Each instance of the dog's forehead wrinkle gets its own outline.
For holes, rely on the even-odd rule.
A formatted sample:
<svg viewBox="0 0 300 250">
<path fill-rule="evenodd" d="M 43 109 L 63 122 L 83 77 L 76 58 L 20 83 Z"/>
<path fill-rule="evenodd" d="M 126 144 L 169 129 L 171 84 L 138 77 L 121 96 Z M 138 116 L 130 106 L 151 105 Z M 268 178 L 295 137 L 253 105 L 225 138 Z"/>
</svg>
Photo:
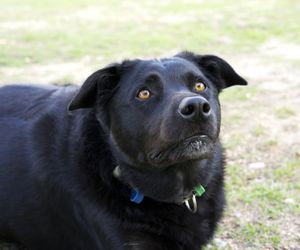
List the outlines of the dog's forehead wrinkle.
<svg viewBox="0 0 300 250">
<path fill-rule="evenodd" d="M 160 79 L 164 82 L 168 82 L 181 81 L 189 75 L 193 75 L 197 76 L 204 77 L 204 75 L 200 69 L 196 67 L 193 63 L 186 60 L 182 58 L 174 57 L 169 58 L 158 59 L 148 60 L 144 60 L 139 62 L 136 67 L 135 70 L 131 76 L 131 82 L 143 82 L 149 77 L 151 77 L 151 75 L 155 75 Z"/>
<path fill-rule="evenodd" d="M 151 75 L 156 75 L 160 77 L 163 75 L 164 69 L 163 65 L 155 60 L 150 60 L 152 61 L 146 60 L 148 61 L 144 61 L 140 62 L 136 70 L 131 76 L 133 78 L 140 81 L 144 80 Z"/>
<path fill-rule="evenodd" d="M 188 75 L 193 75 L 198 76 L 199 74 L 202 78 L 203 76 L 203 74 L 199 68 L 198 68 L 192 63 L 188 61 L 181 58 L 175 58 L 177 57 L 173 58 L 165 59 L 164 62 L 166 75 L 174 80 L 177 79 L 187 78 L 185 77 Z"/>
<path fill-rule="evenodd" d="M 170 58 L 164 59 L 164 61 L 163 61 L 165 66 L 175 66 L 184 68 L 188 68 L 192 70 L 198 71 L 199 70 L 196 65 L 189 61 L 182 58 L 176 57 L 172 57 Z"/>
</svg>

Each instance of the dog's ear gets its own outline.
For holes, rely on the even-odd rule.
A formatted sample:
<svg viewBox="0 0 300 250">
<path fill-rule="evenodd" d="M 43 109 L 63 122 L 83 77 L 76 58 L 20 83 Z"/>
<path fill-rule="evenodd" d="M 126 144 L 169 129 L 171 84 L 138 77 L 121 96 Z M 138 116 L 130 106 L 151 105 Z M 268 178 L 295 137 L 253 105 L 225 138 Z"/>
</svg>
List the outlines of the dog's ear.
<svg viewBox="0 0 300 250">
<path fill-rule="evenodd" d="M 121 64 L 112 64 L 106 67 L 95 72 L 86 79 L 76 96 L 72 100 L 68 108 L 70 111 L 82 108 L 89 108 L 93 107 L 96 102 L 101 101 L 107 100 L 109 95 L 117 85 L 119 81 L 120 77 L 120 70 Z"/>
<path fill-rule="evenodd" d="M 224 60 L 214 55 L 196 55 L 190 52 L 183 52 L 175 56 L 180 57 L 187 60 L 192 62 L 198 66 L 205 75 L 207 77 L 214 83 L 219 91 L 225 88 L 235 85 L 247 85 L 247 81 L 237 74 L 233 68 Z"/>
</svg>

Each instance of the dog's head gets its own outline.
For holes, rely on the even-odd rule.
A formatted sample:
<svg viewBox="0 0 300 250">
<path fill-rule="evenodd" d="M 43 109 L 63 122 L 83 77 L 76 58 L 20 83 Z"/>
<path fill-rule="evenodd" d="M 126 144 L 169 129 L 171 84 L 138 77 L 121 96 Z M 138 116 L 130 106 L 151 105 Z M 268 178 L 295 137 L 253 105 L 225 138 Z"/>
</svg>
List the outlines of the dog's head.
<svg viewBox="0 0 300 250">
<path fill-rule="evenodd" d="M 218 99 L 218 95 L 222 89 L 234 85 L 247 85 L 246 81 L 238 75 L 228 63 L 219 57 L 211 55 L 198 55 L 188 52 L 183 52 L 173 57 L 159 60 L 143 60 L 125 61 L 119 64 L 113 64 L 92 74 L 85 82 L 69 106 L 69 111 L 81 108 L 94 108 L 97 117 L 101 125 L 109 135 L 111 145 L 118 160 L 142 171 L 162 171 L 171 166 L 189 161 L 196 161 L 209 158 L 214 150 L 214 146 L 218 139 L 220 127 L 220 107 Z"/>
</svg>

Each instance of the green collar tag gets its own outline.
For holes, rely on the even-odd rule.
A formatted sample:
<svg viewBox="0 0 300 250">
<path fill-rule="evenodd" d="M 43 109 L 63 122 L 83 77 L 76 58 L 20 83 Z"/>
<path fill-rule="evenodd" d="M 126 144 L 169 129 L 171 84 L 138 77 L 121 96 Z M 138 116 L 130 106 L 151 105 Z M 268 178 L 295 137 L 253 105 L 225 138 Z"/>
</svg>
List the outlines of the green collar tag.
<svg viewBox="0 0 300 250">
<path fill-rule="evenodd" d="M 205 192 L 205 190 L 203 186 L 202 185 L 198 185 L 200 186 L 195 187 L 194 191 L 196 196 L 199 197 L 201 197 Z"/>
</svg>

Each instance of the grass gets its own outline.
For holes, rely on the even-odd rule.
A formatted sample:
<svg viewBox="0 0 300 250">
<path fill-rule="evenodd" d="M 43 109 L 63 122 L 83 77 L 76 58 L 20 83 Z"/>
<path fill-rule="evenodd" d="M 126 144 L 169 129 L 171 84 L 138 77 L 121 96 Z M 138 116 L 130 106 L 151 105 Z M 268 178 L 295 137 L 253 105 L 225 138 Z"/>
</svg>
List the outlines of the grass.
<svg viewBox="0 0 300 250">
<path fill-rule="evenodd" d="M 260 125 L 259 125 L 255 127 L 250 131 L 252 135 L 258 137 L 262 136 L 266 134 L 266 129 Z"/>
<path fill-rule="evenodd" d="M 283 108 L 279 108 L 275 110 L 275 114 L 277 117 L 277 118 L 281 119 L 285 119 L 291 116 L 295 116 L 295 111 L 293 109 L 286 107 L 281 107 Z"/>
<path fill-rule="evenodd" d="M 298 111 L 300 91 L 299 86 L 300 60 L 290 60 L 283 55 L 266 53 L 265 45 L 271 40 L 279 41 L 279 44 L 292 44 L 300 47 L 300 3 L 296 0 L 282 0 L 252 1 L 232 0 L 222 1 L 164 0 L 155 2 L 148 0 L 137 1 L 101 0 L 82 1 L 50 0 L 0 0 L 0 9 L 5 15 L 0 15 L 0 83 L 15 80 L 23 81 L 24 77 L 29 76 L 34 80 L 47 77 L 53 75 L 52 80 L 61 83 L 71 82 L 75 74 L 81 74 L 84 78 L 84 67 L 91 69 L 126 58 L 172 55 L 186 49 L 201 53 L 211 53 L 230 58 L 234 65 L 239 67 L 238 72 L 246 76 L 250 84 L 246 87 L 242 86 L 234 87 L 224 90 L 220 96 L 223 120 L 221 138 L 227 151 L 226 186 L 228 204 L 225 215 L 214 240 L 206 249 L 298 249 L 300 244 L 300 229 L 298 224 L 300 211 L 300 144 L 300 115 Z M 86 62 L 77 72 L 63 69 L 63 62 Z M 251 168 L 251 163 L 263 163 L 260 168 Z M 275 87 L 267 89 L 262 86 L 269 83 Z M 45 69 L 45 65 L 54 65 L 53 70 Z M 279 82 L 284 82 L 282 88 L 275 88 Z M 40 78 L 36 75 L 44 70 Z"/>
<path fill-rule="evenodd" d="M 124 1 L 88 1 L 78 0 L 70 2 L 65 0 L 45 0 L 41 2 L 16 0 L 8 1 L 2 0 L 0 4 L 2 11 L 7 14 L 0 17 L 1 27 L 1 40 L 0 65 L 13 66 L 22 66 L 27 63 L 40 63 L 55 59 L 72 60 L 85 56 L 104 55 L 104 61 L 109 61 L 113 58 L 140 56 L 145 57 L 162 54 L 168 51 L 187 49 L 199 51 L 219 53 L 239 51 L 249 51 L 265 42 L 270 37 L 276 37 L 290 41 L 299 41 L 300 32 L 297 26 L 300 21 L 299 12 L 299 4 L 295 1 L 270 0 L 264 5 L 258 0 L 249 2 L 228 0 L 229 1 L 160 1 L 154 4 L 149 0 L 145 0 L 137 2 L 132 0 Z"/>
<path fill-rule="evenodd" d="M 227 165 L 227 175 L 226 187 L 229 203 L 227 210 L 227 215 L 231 221 L 224 224 L 221 231 L 220 229 L 216 237 L 223 236 L 226 238 L 233 238 L 235 242 L 239 242 L 241 249 L 260 249 L 263 247 L 273 249 L 280 249 L 285 243 L 285 239 L 280 235 L 282 234 L 280 224 L 285 216 L 297 216 L 300 212 L 300 196 L 296 197 L 300 190 L 296 180 L 299 176 L 299 170 L 300 163 L 299 159 L 293 159 L 286 162 L 275 170 L 267 165 L 268 170 L 263 169 L 258 172 L 252 172 L 240 165 Z M 219 249 L 218 246 L 212 244 L 208 249 Z M 226 249 L 232 249 L 228 244 Z M 292 202 L 286 203 L 290 198 Z"/>
<path fill-rule="evenodd" d="M 249 86 L 246 88 L 243 86 L 236 86 L 233 88 L 227 89 L 221 93 L 221 102 L 241 102 L 246 101 L 254 97 L 258 90 L 257 87 L 253 86 Z"/>
</svg>

